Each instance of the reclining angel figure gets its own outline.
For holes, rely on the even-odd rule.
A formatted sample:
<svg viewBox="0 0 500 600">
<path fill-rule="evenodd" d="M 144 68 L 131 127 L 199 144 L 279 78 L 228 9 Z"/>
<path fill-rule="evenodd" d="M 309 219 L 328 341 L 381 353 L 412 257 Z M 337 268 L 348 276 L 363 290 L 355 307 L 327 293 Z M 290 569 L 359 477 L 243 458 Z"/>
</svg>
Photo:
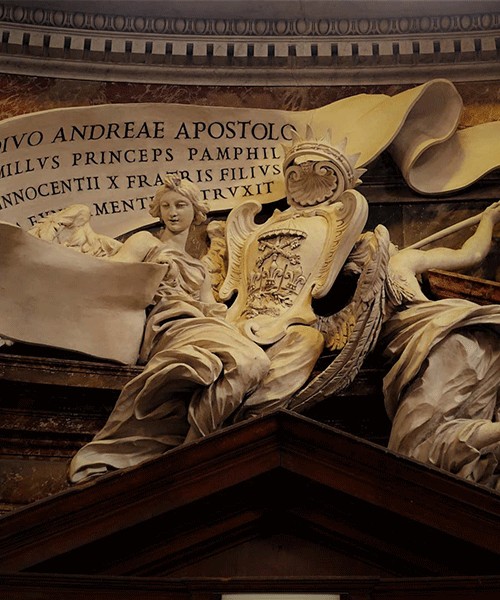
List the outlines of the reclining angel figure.
<svg viewBox="0 0 500 600">
<path fill-rule="evenodd" d="M 434 248 L 426 251 L 413 247 L 398 251 L 392 246 L 387 283 L 387 298 L 386 319 L 382 330 L 381 343 L 393 364 L 384 381 L 384 394 L 387 413 L 392 420 L 389 448 L 417 460 L 439 467 L 469 480 L 500 490 L 500 305 L 479 305 L 464 299 L 429 300 L 422 291 L 416 276 L 432 268 L 454 271 L 474 267 L 485 258 L 490 249 L 494 225 L 500 221 L 500 202 L 496 202 L 483 212 L 475 232 L 460 249 Z"/>
</svg>

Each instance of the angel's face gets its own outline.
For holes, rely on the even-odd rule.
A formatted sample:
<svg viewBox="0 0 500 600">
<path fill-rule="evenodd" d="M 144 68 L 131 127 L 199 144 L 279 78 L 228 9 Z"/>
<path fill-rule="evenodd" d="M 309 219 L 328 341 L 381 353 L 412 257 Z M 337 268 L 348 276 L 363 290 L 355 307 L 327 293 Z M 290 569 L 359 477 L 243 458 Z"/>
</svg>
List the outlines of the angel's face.
<svg viewBox="0 0 500 600">
<path fill-rule="evenodd" d="M 181 194 L 173 190 L 169 190 L 162 196 L 159 204 L 160 208 L 160 217 L 166 228 L 172 233 L 181 233 L 190 227 L 194 219 L 194 208 L 192 203 Z"/>
</svg>

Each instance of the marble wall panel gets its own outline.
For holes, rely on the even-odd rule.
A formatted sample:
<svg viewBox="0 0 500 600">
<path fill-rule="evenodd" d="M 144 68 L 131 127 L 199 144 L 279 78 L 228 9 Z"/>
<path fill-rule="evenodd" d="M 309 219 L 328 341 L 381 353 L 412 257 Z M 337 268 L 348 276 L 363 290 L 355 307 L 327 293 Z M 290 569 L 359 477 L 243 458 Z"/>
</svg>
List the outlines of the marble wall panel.
<svg viewBox="0 0 500 600">
<path fill-rule="evenodd" d="M 352 95 L 364 93 L 381 93 L 393 95 L 413 86 L 399 84 L 389 85 L 380 85 L 301 87 L 212 86 L 128 83 L 124 82 L 98 82 L 0 74 L 0 119 L 35 111 L 74 106 L 85 106 L 109 103 L 145 102 L 192 103 L 214 106 L 235 106 L 292 110 L 306 110 L 318 107 Z M 500 80 L 491 82 L 457 83 L 456 87 L 464 99 L 464 110 L 461 125 L 467 127 L 488 121 L 500 119 Z"/>
</svg>

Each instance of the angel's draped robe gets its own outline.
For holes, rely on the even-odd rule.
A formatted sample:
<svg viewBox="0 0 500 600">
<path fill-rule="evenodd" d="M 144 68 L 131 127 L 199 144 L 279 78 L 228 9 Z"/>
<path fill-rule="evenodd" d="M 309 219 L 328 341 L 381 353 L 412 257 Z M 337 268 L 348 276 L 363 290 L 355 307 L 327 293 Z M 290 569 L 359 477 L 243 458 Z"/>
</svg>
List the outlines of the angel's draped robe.
<svg viewBox="0 0 500 600">
<path fill-rule="evenodd" d="M 169 255 L 169 269 L 157 292 L 156 304 L 148 316 L 139 362 L 147 362 L 143 372 L 132 380 L 124 387 L 106 424 L 93 440 L 78 451 L 71 462 L 69 476 L 71 481 L 78 482 L 92 475 L 136 465 L 162 454 L 167 450 L 182 443 L 191 426 L 199 437 L 218 428 L 240 404 L 247 393 L 255 388 L 269 370 L 269 360 L 261 348 L 245 338 L 231 325 L 225 321 L 226 306 L 217 303 L 207 304 L 200 301 L 200 288 L 206 275 L 205 268 L 201 262 L 186 253 L 172 250 Z M 158 247 L 146 258 L 146 262 L 153 262 L 162 249 Z"/>
<path fill-rule="evenodd" d="M 496 305 L 481 306 L 463 299 L 444 299 L 439 301 L 416 302 L 393 314 L 384 326 L 382 340 L 386 347 L 385 354 L 397 360 L 384 379 L 384 393 L 387 412 L 393 420 L 389 448 L 423 462 L 432 464 L 472 481 L 500 489 L 500 307 Z M 476 443 L 482 437 L 483 443 Z"/>
<path fill-rule="evenodd" d="M 200 288 L 205 277 L 205 268 L 200 261 L 182 252 L 171 251 L 169 269 L 157 293 L 156 304 L 148 316 L 139 362 L 146 363 L 145 370 L 124 387 L 106 424 L 93 440 L 78 451 L 70 463 L 69 479 L 75 483 L 110 470 L 134 466 L 151 459 L 184 442 L 189 431 L 191 439 L 209 434 L 226 423 L 264 414 L 286 405 L 289 398 L 308 378 L 324 345 L 323 335 L 313 327 L 298 325 L 290 327 L 284 337 L 264 350 L 241 334 L 239 330 L 224 319 L 226 308 L 223 304 L 207 304 L 200 301 Z M 161 250 L 160 246 L 145 258 L 152 263 Z"/>
</svg>

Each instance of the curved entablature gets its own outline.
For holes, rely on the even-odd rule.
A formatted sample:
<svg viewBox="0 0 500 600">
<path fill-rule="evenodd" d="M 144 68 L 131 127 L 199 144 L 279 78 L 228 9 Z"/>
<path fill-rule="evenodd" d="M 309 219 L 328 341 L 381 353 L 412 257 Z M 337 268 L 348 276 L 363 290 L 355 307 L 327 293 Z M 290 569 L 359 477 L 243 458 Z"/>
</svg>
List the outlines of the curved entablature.
<svg viewBox="0 0 500 600">
<path fill-rule="evenodd" d="M 469 14 L 453 14 L 376 17 L 364 16 L 332 16 L 328 11 L 313 17 L 264 18 L 216 16 L 196 17 L 186 11 L 187 17 L 175 16 L 127 14 L 105 14 L 88 12 L 83 3 L 61 4 L 61 10 L 19 0 L 19 4 L 7 3 L 0 5 L 0 23 L 2 27 L 2 51 L 0 55 L 0 72 L 25 74 L 97 80 L 192 83 L 194 76 L 199 84 L 212 82 L 215 74 L 222 85 L 262 85 L 267 84 L 322 85 L 360 83 L 418 82 L 441 75 L 444 66 L 455 81 L 491 79 L 496 75 L 500 45 L 500 12 L 479 12 L 492 3 L 477 3 Z"/>
</svg>

